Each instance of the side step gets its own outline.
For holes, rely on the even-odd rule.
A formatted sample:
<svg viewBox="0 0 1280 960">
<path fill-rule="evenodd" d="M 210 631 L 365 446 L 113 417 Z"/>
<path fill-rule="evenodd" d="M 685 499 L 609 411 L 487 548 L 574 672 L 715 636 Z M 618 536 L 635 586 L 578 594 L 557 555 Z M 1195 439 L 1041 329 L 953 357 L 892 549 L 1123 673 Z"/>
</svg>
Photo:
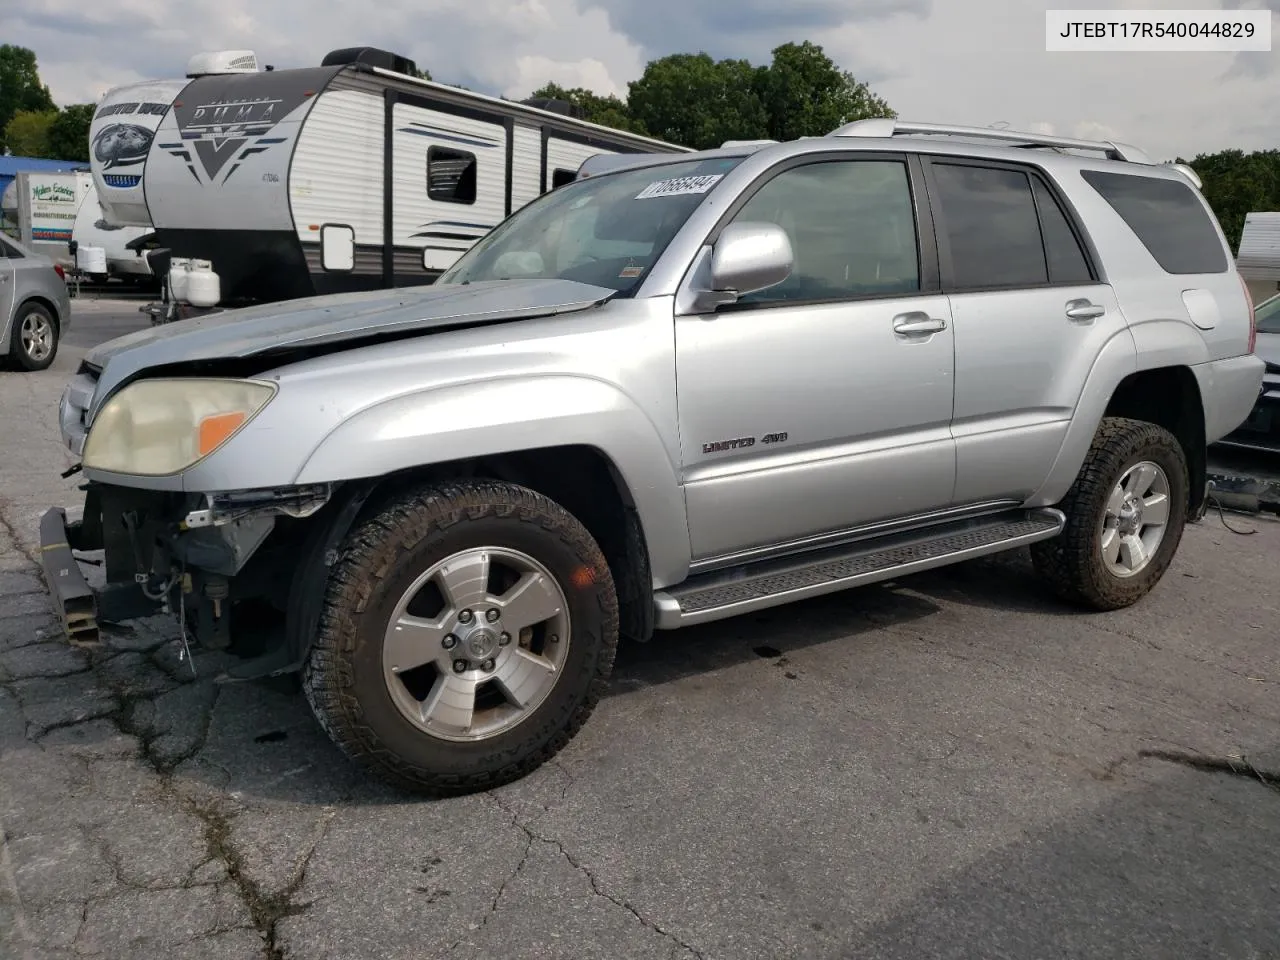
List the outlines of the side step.
<svg viewBox="0 0 1280 960">
<path fill-rule="evenodd" d="M 887 536 L 782 559 L 756 563 L 694 577 L 672 589 L 655 594 L 656 629 L 672 629 L 717 620 L 930 569 L 1015 548 L 1059 535 L 1066 523 L 1063 512 L 1048 508 L 1005 512 L 993 516 L 952 522 L 921 530 Z"/>
</svg>

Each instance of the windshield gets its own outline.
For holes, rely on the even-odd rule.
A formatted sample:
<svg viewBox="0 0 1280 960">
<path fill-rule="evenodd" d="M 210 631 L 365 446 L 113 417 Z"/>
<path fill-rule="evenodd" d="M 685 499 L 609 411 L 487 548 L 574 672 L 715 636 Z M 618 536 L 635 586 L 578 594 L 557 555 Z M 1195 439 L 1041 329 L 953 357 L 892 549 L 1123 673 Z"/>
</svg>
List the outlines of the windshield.
<svg viewBox="0 0 1280 960">
<path fill-rule="evenodd" d="M 436 283 L 465 283 L 504 279 L 555 278 L 571 280 L 627 292 L 637 285 L 699 204 L 743 157 L 729 157 L 672 163 L 592 177 L 558 187 L 527 205 L 476 243 Z"/>
<path fill-rule="evenodd" d="M 1256 325 L 1257 332 L 1269 334 L 1280 334 L 1280 295 L 1276 295 L 1263 302 L 1255 311 Z"/>
</svg>

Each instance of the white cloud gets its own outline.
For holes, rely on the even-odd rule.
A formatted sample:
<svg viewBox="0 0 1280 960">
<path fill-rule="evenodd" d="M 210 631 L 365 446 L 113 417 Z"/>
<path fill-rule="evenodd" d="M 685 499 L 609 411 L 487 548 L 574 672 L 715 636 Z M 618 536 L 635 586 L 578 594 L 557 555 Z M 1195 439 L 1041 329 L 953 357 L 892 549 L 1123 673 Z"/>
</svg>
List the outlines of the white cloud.
<svg viewBox="0 0 1280 960">
<path fill-rule="evenodd" d="M 909 119 L 1054 131 L 1068 136 L 1108 136 L 1140 146 L 1161 159 L 1231 148 L 1256 149 L 1280 145 L 1280 120 L 1266 110 L 1279 73 L 1280 51 L 1242 56 L 1232 54 L 1046 53 L 1045 8 L 1096 8 L 1097 0 L 802 0 L 785 5 L 761 0 L 649 0 L 644 5 L 612 0 L 369 0 L 190 0 L 168 5 L 146 0 L 0 0 L 5 6 L 5 39 L 36 50 L 42 75 L 60 103 L 93 101 L 108 87 L 146 77 L 180 77 L 190 56 L 201 50 L 247 47 L 278 67 L 314 64 L 330 49 L 358 44 L 380 46 L 412 57 L 438 79 L 509 96 L 522 96 L 548 81 L 623 95 L 649 58 L 675 52 L 707 52 L 716 57 L 744 56 L 761 63 L 778 43 L 812 39 Z M 1223 0 L 1127 0 L 1122 6 L 1204 8 Z M 1280 6 L 1279 0 L 1225 0 L 1229 6 Z"/>
</svg>

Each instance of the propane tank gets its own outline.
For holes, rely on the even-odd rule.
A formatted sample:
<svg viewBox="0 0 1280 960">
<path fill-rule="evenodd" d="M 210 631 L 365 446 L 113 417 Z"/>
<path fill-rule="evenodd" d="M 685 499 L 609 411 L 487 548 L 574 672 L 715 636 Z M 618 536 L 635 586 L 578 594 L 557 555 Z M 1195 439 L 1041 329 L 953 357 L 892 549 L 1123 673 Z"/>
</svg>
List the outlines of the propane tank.
<svg viewBox="0 0 1280 960">
<path fill-rule="evenodd" d="M 185 301 L 187 294 L 190 260 L 186 258 L 175 258 L 171 258 L 168 277 L 171 300 L 177 302 Z"/>
<path fill-rule="evenodd" d="M 105 248 L 98 246 L 90 246 L 78 245 L 76 252 L 77 267 L 81 274 L 92 276 L 106 276 L 108 272 Z"/>
<path fill-rule="evenodd" d="M 213 271 L 211 261 L 192 259 L 188 268 L 186 299 L 193 307 L 212 307 L 217 305 L 220 299 L 220 279 L 217 273 Z"/>
</svg>

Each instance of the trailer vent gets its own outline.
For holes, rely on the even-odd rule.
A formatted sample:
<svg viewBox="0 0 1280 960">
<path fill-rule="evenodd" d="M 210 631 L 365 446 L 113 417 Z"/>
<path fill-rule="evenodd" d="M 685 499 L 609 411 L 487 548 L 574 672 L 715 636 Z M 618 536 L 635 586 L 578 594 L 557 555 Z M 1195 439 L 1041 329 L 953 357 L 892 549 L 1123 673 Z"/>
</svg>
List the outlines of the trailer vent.
<svg viewBox="0 0 1280 960">
<path fill-rule="evenodd" d="M 528 98 L 520 102 L 525 105 L 550 112 L 578 119 L 585 119 L 585 112 L 582 107 L 567 100 L 546 98 Z"/>
<path fill-rule="evenodd" d="M 346 48 L 332 51 L 323 58 L 321 65 L 328 66 L 350 64 L 360 64 L 384 69 L 415 77 L 417 73 L 416 63 L 407 57 L 377 48 L 365 46 Z"/>
</svg>

